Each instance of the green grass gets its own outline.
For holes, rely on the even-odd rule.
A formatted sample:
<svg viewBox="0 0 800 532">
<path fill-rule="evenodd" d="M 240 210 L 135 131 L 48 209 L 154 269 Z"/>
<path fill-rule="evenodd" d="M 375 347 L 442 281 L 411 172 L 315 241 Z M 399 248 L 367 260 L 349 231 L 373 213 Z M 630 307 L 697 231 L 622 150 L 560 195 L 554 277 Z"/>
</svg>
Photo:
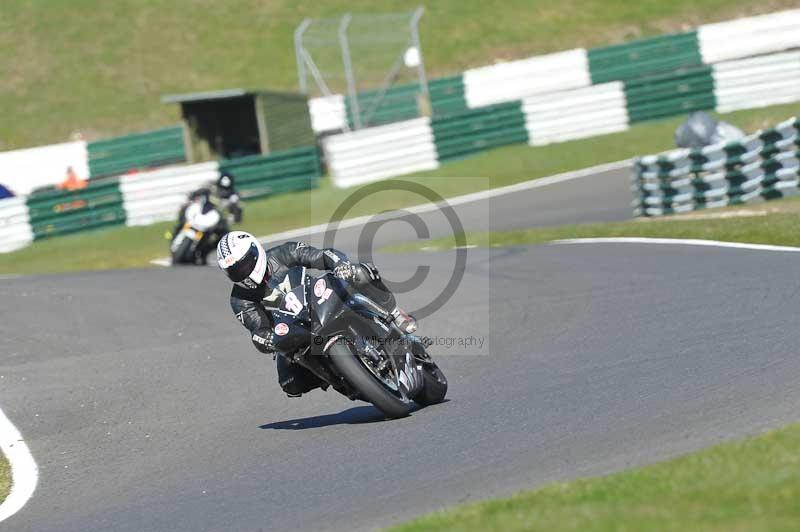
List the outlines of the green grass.
<svg viewBox="0 0 800 532">
<path fill-rule="evenodd" d="M 394 532 L 440 531 L 464 532 L 481 531 L 681 531 L 713 532 L 748 531 L 795 531 L 800 521 L 800 426 L 795 425 L 739 442 L 728 443 L 655 465 L 603 477 L 557 484 L 533 491 L 523 492 L 512 497 L 463 506 L 425 516 L 390 530 Z"/>
<path fill-rule="evenodd" d="M 468 233 L 460 242 L 480 247 L 501 247 L 545 243 L 563 239 L 606 237 L 635 237 L 701 239 L 800 247 L 800 198 L 794 197 L 752 205 L 706 210 L 684 215 L 660 218 L 640 219 L 623 222 L 568 225 L 501 232 Z M 431 251 L 451 249 L 457 245 L 453 236 L 447 238 L 410 242 L 384 249 L 391 252 Z"/>
<path fill-rule="evenodd" d="M 627 132 L 534 148 L 523 145 L 505 147 L 447 164 L 437 170 L 404 179 L 424 184 L 445 197 L 498 187 L 602 163 L 658 151 L 671 145 L 674 130 L 682 118 L 636 125 Z M 162 236 L 172 223 L 160 223 L 148 227 L 132 228 L 120 227 L 43 240 L 17 252 L 0 255 L 0 273 L 44 273 L 138 267 L 148 267 L 150 259 L 167 256 L 167 244 Z M 244 223 L 241 228 L 260 235 L 327 222 L 339 204 L 354 191 L 333 188 L 328 180 L 323 180 L 321 188 L 310 191 L 287 194 L 248 203 Z M 800 112 L 800 104 L 792 104 L 728 114 L 723 117 L 749 131 L 775 123 Z M 420 204 L 420 197 L 408 193 L 384 192 L 371 197 L 369 201 L 361 203 L 345 216 L 350 217 Z"/>
<path fill-rule="evenodd" d="M 11 473 L 10 466 L 4 455 L 0 451 L 0 503 L 3 502 L 10 492 L 11 484 Z"/>
<path fill-rule="evenodd" d="M 162 94 L 234 87 L 252 87 L 297 90 L 297 81 L 292 32 L 304 17 L 338 16 L 348 11 L 357 13 L 409 11 L 421 2 L 358 0 L 176 0 L 36 0 L 3 0 L 0 5 L 0 71 L 4 74 L 0 92 L 0 150 L 59 142 L 80 131 L 87 140 L 177 123 L 177 106 L 160 104 Z M 430 77 L 459 73 L 466 68 L 546 52 L 615 43 L 640 37 L 688 29 L 699 24 L 796 6 L 796 0 L 775 0 L 760 4 L 747 0 L 558 0 L 506 0 L 500 4 L 475 0 L 438 0 L 427 3 L 420 30 L 425 60 Z"/>
</svg>

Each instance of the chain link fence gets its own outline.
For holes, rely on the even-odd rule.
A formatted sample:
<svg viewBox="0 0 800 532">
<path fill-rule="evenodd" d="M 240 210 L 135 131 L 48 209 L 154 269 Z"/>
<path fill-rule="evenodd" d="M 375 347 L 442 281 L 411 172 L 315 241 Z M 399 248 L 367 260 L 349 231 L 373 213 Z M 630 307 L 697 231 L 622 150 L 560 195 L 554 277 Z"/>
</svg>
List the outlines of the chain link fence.
<svg viewBox="0 0 800 532">
<path fill-rule="evenodd" d="M 419 38 L 418 25 L 423 12 L 421 7 L 412 12 L 380 14 L 347 14 L 335 18 L 305 19 L 295 30 L 295 42 L 300 90 L 311 97 L 325 99 L 332 112 L 341 112 L 341 106 L 345 106 L 346 120 L 341 129 L 357 129 L 416 117 L 429 112 L 427 81 Z"/>
</svg>

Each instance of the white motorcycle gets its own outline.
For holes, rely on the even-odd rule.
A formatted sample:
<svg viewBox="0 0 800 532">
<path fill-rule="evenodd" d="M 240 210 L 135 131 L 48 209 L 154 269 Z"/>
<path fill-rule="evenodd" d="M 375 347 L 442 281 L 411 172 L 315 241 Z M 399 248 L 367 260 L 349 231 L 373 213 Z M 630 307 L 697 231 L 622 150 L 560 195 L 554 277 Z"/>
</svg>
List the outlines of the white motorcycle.
<svg viewBox="0 0 800 532">
<path fill-rule="evenodd" d="M 216 235 L 221 235 L 227 232 L 227 222 L 216 207 L 209 201 L 194 200 L 184 210 L 181 217 L 183 224 L 172 238 L 170 245 L 172 264 L 205 264 L 209 240 Z"/>
</svg>

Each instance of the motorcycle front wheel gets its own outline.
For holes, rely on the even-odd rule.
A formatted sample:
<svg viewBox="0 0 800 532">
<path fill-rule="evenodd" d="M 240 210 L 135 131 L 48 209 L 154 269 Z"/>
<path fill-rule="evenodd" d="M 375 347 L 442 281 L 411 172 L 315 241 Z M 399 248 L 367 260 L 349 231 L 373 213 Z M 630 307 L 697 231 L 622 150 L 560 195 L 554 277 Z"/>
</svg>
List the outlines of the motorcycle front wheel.
<svg viewBox="0 0 800 532">
<path fill-rule="evenodd" d="M 188 238 L 184 238 L 183 240 L 176 250 L 172 253 L 172 263 L 173 265 L 182 263 L 187 261 L 187 256 L 190 255 L 190 249 L 192 245 L 192 240 Z"/>
<path fill-rule="evenodd" d="M 425 345 L 421 341 L 416 341 L 411 344 L 412 352 L 416 361 L 422 366 L 423 382 L 423 388 L 418 394 L 414 396 L 414 401 L 421 406 L 427 406 L 443 402 L 448 390 L 448 383 L 447 379 L 442 371 L 427 352 Z"/>
<path fill-rule="evenodd" d="M 414 396 L 414 401 L 422 407 L 440 403 L 444 400 L 448 389 L 448 383 L 446 378 L 443 373 L 437 365 L 432 361 L 423 365 L 422 371 L 424 384 L 421 392 Z"/>
</svg>

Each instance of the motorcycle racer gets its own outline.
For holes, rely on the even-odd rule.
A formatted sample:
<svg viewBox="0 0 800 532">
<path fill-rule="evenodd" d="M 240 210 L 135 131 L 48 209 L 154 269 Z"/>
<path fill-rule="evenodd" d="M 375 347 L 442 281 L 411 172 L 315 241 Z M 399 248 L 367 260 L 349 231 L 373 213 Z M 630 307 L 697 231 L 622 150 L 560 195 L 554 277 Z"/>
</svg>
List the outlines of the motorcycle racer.
<svg viewBox="0 0 800 532">
<path fill-rule="evenodd" d="M 381 311 L 403 332 L 412 333 L 417 329 L 415 319 L 397 307 L 394 296 L 383 283 L 377 269 L 369 263 L 351 263 L 344 253 L 331 248 L 319 249 L 300 242 L 288 242 L 266 250 L 253 235 L 242 231 L 235 231 L 225 234 L 217 245 L 217 257 L 219 266 L 234 284 L 230 299 L 231 307 L 236 317 L 250 333 L 253 344 L 261 353 L 276 354 L 279 384 L 289 397 L 297 397 L 315 388 L 326 385 L 318 377 L 304 367 L 294 364 L 282 354 L 294 351 L 299 345 L 298 339 L 306 338 L 311 332 L 292 330 L 303 327 L 295 323 L 276 322 L 272 313 L 278 309 L 285 294 L 280 285 L 288 269 L 295 266 L 331 271 L 339 279 L 353 283 L 374 302 L 379 306 Z"/>
</svg>

